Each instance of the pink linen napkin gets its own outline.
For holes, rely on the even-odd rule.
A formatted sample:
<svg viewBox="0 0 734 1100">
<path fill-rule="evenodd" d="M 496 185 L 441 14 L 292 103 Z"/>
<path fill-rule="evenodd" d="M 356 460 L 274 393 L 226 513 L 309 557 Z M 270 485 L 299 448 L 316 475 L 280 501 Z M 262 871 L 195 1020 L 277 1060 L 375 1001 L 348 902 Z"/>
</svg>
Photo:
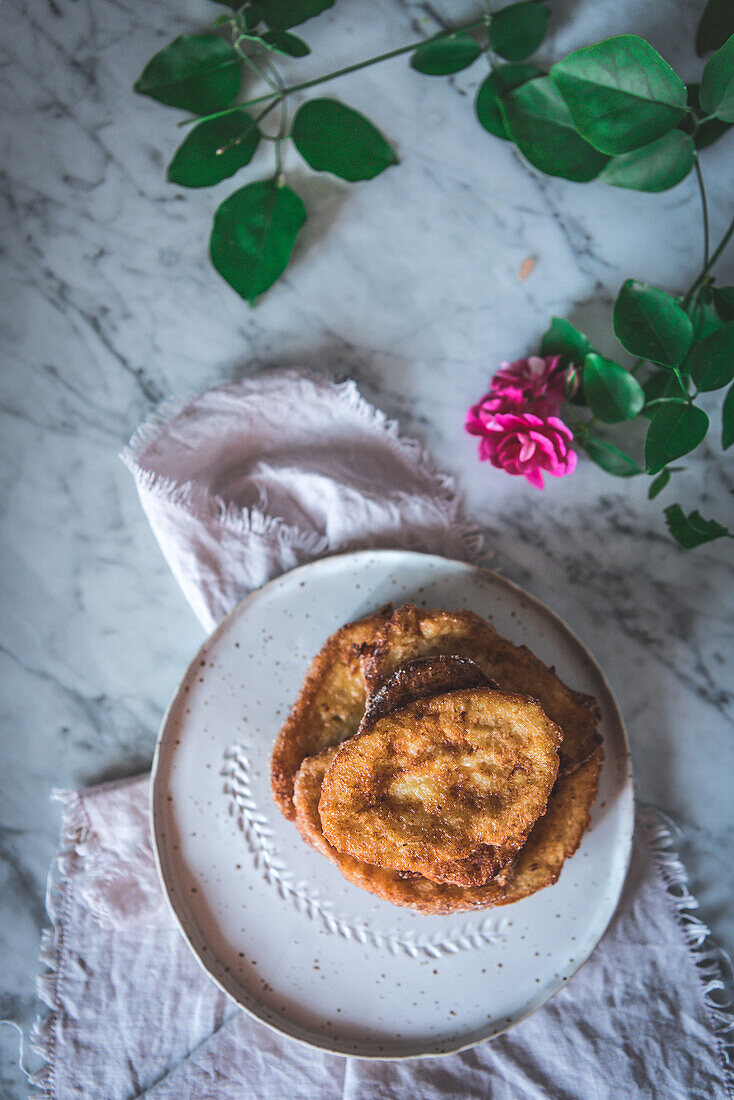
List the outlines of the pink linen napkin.
<svg viewBox="0 0 734 1100">
<path fill-rule="evenodd" d="M 479 534 L 462 520 L 451 480 L 439 473 L 417 443 L 399 438 L 397 426 L 362 398 L 353 380 L 337 385 L 323 377 L 287 370 L 267 373 L 209 390 L 187 403 L 169 403 L 140 428 L 123 456 L 136 481 L 141 503 L 163 552 L 188 601 L 207 632 L 247 593 L 283 572 L 321 556 L 366 548 L 400 548 L 426 551 L 464 560 L 477 554 Z"/>
<path fill-rule="evenodd" d="M 639 811 L 635 850 L 622 902 L 600 946 L 575 978 L 542 1009 L 506 1035 L 460 1055 L 406 1062 L 368 1062 L 325 1054 L 279 1036 L 235 1007 L 203 973 L 181 937 L 160 891 L 151 853 L 147 820 L 148 776 L 78 792 L 56 792 L 63 805 L 61 852 L 51 872 L 47 904 L 53 927 L 42 938 L 43 975 L 38 988 L 50 1011 L 35 1027 L 31 1042 L 45 1065 L 32 1079 L 36 1097 L 171 1100 L 273 1100 L 471 1097 L 593 1099 L 610 1097 L 734 1097 L 731 1036 L 732 1022 L 721 955 L 694 910 L 682 867 L 673 853 L 670 826 L 652 811 Z M 162 410 L 139 430 L 125 456 L 156 538 L 187 598 L 207 630 L 246 593 L 286 569 L 325 554 L 371 546 L 410 547 L 465 559 L 477 555 L 477 534 L 461 521 L 456 494 L 415 443 L 400 439 L 396 427 L 364 401 L 354 385 L 290 371 L 262 375 L 206 392 L 189 402 Z"/>
</svg>

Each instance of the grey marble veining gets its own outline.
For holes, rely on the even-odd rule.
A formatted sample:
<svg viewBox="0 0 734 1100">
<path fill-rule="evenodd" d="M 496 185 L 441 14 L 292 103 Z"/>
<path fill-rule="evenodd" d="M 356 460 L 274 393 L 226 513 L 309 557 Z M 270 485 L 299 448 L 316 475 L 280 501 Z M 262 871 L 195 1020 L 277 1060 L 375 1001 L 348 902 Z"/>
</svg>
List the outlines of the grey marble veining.
<svg viewBox="0 0 734 1100">
<path fill-rule="evenodd" d="M 236 183 L 191 193 L 164 183 L 164 171 L 179 137 L 177 113 L 133 95 L 130 86 L 148 58 L 174 34 L 214 18 L 218 9 L 203 0 L 5 0 L 0 48 L 3 287 L 0 303 L 2 451 L 2 734 L 0 772 L 0 1014 L 28 1025 L 36 1011 L 34 984 L 46 870 L 56 847 L 58 816 L 49 791 L 140 771 L 149 764 L 160 715 L 201 633 L 158 552 L 117 452 L 157 400 L 273 365 L 302 364 L 355 377 L 366 394 L 427 445 L 439 464 L 456 475 L 470 514 L 484 527 L 496 567 L 549 603 L 590 645 L 609 677 L 629 725 L 640 796 L 669 812 L 685 830 L 684 853 L 704 917 L 724 945 L 734 949 L 731 897 L 734 845 L 732 660 L 734 559 L 726 541 L 685 555 L 665 536 L 659 503 L 649 505 L 642 482 L 618 483 L 584 461 L 571 480 L 550 483 L 544 494 L 477 463 L 474 442 L 462 433 L 463 410 L 482 393 L 499 360 L 530 351 L 553 312 L 576 319 L 610 353 L 609 308 L 621 280 L 630 274 L 675 289 L 685 288 L 701 265 L 700 211 L 692 178 L 664 195 L 650 196 L 540 177 L 509 146 L 484 134 L 473 117 L 472 100 L 482 66 L 445 81 L 419 77 L 402 58 L 341 81 L 328 89 L 374 118 L 399 148 L 401 165 L 356 188 L 305 172 L 290 151 L 285 166 L 310 211 L 290 272 L 255 310 L 248 309 L 211 270 L 205 247 L 212 210 Z M 307 76 L 430 32 L 444 20 L 473 15 L 481 4 L 374 0 L 367 19 L 361 0 L 339 0 L 333 11 L 302 29 L 314 52 L 297 67 Z M 700 69 L 691 49 L 700 4 L 564 0 L 556 5 L 548 58 L 609 34 L 638 29 L 691 79 Z M 731 523 L 732 469 L 702 447 L 680 482 L 679 500 Z M 716 239 L 730 215 L 731 137 L 704 154 Z M 1 1028 L 0 1094 L 24 1096 L 15 1035 Z M 536 263 L 524 282 L 517 271 L 528 256 Z M 734 248 L 721 272 L 734 275 Z M 270 171 L 265 148 L 255 171 Z"/>
</svg>

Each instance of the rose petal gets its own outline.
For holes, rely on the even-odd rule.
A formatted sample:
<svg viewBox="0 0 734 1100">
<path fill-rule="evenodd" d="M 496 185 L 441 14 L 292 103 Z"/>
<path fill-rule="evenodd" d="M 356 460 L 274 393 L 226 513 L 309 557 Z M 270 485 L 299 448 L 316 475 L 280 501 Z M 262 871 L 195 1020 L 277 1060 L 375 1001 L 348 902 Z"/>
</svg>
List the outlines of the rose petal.
<svg viewBox="0 0 734 1100">
<path fill-rule="evenodd" d="M 544 488 L 543 470 L 557 478 L 572 473 L 577 465 L 577 453 L 571 449 L 574 434 L 559 416 L 562 394 L 551 392 L 565 383 L 558 356 L 545 358 L 532 356 L 526 359 L 504 364 L 492 380 L 490 391 L 476 404 L 467 411 L 465 427 L 468 432 L 481 437 L 478 449 L 479 458 L 514 476 L 523 475 L 535 488 Z"/>
<path fill-rule="evenodd" d="M 536 444 L 532 438 L 526 438 L 521 441 L 518 459 L 521 462 L 527 462 L 531 460 L 535 454 L 536 448 Z"/>
<path fill-rule="evenodd" d="M 530 484 L 539 489 L 544 489 L 544 481 L 542 472 L 538 469 L 524 473 L 525 477 Z"/>
</svg>

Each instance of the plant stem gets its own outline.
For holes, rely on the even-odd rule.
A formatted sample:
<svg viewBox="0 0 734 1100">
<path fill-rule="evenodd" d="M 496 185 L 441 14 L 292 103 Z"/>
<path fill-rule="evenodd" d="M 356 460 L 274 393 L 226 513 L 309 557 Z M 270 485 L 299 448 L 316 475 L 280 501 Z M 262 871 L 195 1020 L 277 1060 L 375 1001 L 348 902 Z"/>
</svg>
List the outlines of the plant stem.
<svg viewBox="0 0 734 1100">
<path fill-rule="evenodd" d="M 287 135 L 288 129 L 288 116 L 287 101 L 285 97 L 281 96 L 279 100 L 281 111 L 278 131 L 275 140 L 276 179 L 280 180 L 283 169 L 282 161 L 283 143 Z"/>
<path fill-rule="evenodd" d="M 698 156 L 695 157 L 695 170 L 701 198 L 704 235 L 704 253 L 702 269 L 682 299 L 682 307 L 685 309 L 728 243 L 734 231 L 734 219 L 730 224 L 718 246 L 711 255 L 710 248 L 710 228 L 709 211 L 706 190 Z M 671 368 L 686 396 L 687 403 L 692 404 L 695 396 L 690 394 L 682 376 L 680 368 Z M 647 360 L 639 357 L 629 370 L 635 376 Z M 586 426 L 590 427 L 594 419 Z"/>
<path fill-rule="evenodd" d="M 252 104 L 246 103 L 244 104 L 238 104 L 228 108 L 202 116 L 198 116 L 180 121 L 176 124 L 177 128 L 185 127 L 202 122 L 209 121 L 235 113 Z M 280 92 L 272 91 L 267 95 L 261 97 L 251 102 L 258 103 L 270 102 L 263 112 L 257 116 L 257 120 L 261 118 L 280 102 L 282 95 Z"/>
<path fill-rule="evenodd" d="M 413 51 L 426 43 L 426 38 L 413 43 L 373 57 L 318 77 L 287 87 L 283 91 L 284 95 L 292 94 L 365 68 Z M 481 27 L 485 25 L 485 19 L 479 19 L 450 31 L 441 32 L 436 38 L 450 37 L 460 31 L 467 31 Z M 250 101 L 251 104 L 256 101 Z"/>
<path fill-rule="evenodd" d="M 707 198 L 699 157 L 695 156 L 695 169 L 701 198 L 704 236 L 704 269 L 708 269 L 710 262 L 710 235 L 709 216 Z"/>
<path fill-rule="evenodd" d="M 263 69 L 235 43 L 235 47 L 240 56 L 247 66 L 262 80 L 270 86 L 273 94 L 280 94 L 280 88 L 266 71 Z"/>
<path fill-rule="evenodd" d="M 271 101 L 253 120 L 255 125 L 258 125 L 259 123 L 270 111 L 274 109 L 281 100 L 280 95 Z"/>
<path fill-rule="evenodd" d="M 287 96 L 310 88 L 368 67 L 414 51 L 428 40 L 424 38 L 410 44 L 367 59 L 309 80 L 283 88 L 282 95 Z M 178 126 L 186 126 L 198 122 L 213 119 L 233 112 L 239 109 L 254 106 L 269 99 L 272 93 L 268 93 L 214 113 L 178 122 Z M 477 29 L 486 25 L 486 17 L 437 34 L 434 39 L 447 38 L 457 33 Z"/>
<path fill-rule="evenodd" d="M 684 392 L 686 401 L 688 402 L 689 406 L 693 404 L 693 398 L 690 393 L 687 385 L 683 378 L 680 367 L 673 367 L 672 370 L 681 388 Z"/>
<path fill-rule="evenodd" d="M 484 4 L 486 11 L 484 22 L 487 32 L 489 31 L 489 28 L 492 21 L 493 15 L 490 5 L 490 0 L 484 0 Z M 491 75 L 494 71 L 494 64 L 493 55 L 488 43 L 485 49 L 484 54 Z"/>
<path fill-rule="evenodd" d="M 704 280 L 710 269 L 713 267 L 734 233 L 734 219 L 733 219 L 717 247 L 711 255 L 709 261 L 703 268 L 682 300 L 682 304 L 685 309 L 695 292 Z"/>
<path fill-rule="evenodd" d="M 712 267 L 716 262 L 729 241 L 734 231 L 734 219 L 733 219 L 719 244 L 711 257 L 708 267 Z M 705 276 L 706 272 L 703 273 Z"/>
</svg>

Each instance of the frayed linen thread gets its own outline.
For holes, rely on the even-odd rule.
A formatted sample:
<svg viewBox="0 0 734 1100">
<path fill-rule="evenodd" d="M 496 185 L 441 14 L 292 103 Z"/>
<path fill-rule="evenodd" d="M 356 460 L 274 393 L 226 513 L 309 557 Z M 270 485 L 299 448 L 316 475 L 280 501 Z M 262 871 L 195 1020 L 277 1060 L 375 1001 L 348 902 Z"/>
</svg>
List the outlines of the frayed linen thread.
<svg viewBox="0 0 734 1100">
<path fill-rule="evenodd" d="M 39 998 L 50 1010 L 44 1015 L 39 1015 L 32 1026 L 29 1042 L 30 1049 L 42 1062 L 41 1068 L 27 1075 L 32 1091 L 28 1099 L 52 1098 L 55 1094 L 54 1070 L 55 1066 L 55 1046 L 59 1006 L 58 990 L 63 977 L 61 965 L 64 932 L 67 920 L 74 869 L 80 858 L 79 846 L 84 843 L 89 829 L 89 823 L 82 801 L 77 791 L 53 790 L 52 799 L 62 803 L 62 812 L 60 849 L 49 870 L 46 893 L 46 909 L 52 925 L 41 933 L 39 956 L 39 973 L 37 979 L 37 991 Z"/>
<path fill-rule="evenodd" d="M 668 898 L 699 976 L 705 1006 L 718 1050 L 728 1098 L 734 1100 L 734 968 L 731 958 L 713 939 L 710 929 L 695 913 L 699 906 L 698 900 L 690 891 L 688 873 L 678 854 L 678 847 L 683 838 L 678 826 L 659 809 L 648 806 L 638 806 L 638 813 L 643 824 L 657 870 L 665 886 Z"/>
</svg>

